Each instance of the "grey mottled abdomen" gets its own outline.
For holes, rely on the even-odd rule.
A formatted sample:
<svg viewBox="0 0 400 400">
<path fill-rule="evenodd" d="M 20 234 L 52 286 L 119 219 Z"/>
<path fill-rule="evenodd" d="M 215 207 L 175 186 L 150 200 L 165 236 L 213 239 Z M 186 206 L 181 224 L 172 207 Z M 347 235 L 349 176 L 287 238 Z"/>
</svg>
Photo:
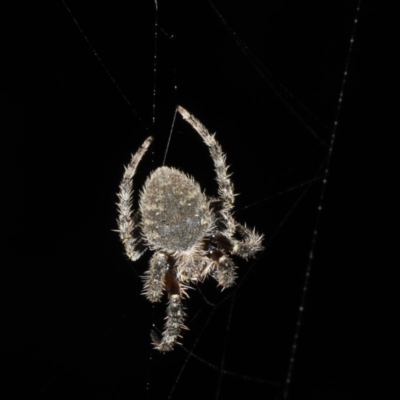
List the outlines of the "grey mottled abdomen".
<svg viewBox="0 0 400 400">
<path fill-rule="evenodd" d="M 188 250 L 205 236 L 212 226 L 212 216 L 206 196 L 202 193 L 199 185 L 190 177 L 175 169 L 167 167 L 160 167 L 152 173 L 145 183 L 143 192 L 140 197 L 140 209 L 142 217 L 142 224 L 143 232 L 150 245 L 172 252 Z"/>
</svg>

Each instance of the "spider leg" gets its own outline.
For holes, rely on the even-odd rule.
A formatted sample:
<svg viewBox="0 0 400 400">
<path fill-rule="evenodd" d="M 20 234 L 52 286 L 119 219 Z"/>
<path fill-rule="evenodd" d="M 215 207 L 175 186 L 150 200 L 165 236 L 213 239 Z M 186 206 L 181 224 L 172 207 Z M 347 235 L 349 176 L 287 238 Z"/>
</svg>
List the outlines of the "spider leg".
<svg viewBox="0 0 400 400">
<path fill-rule="evenodd" d="M 231 214 L 234 203 L 234 197 L 235 197 L 233 185 L 229 177 L 228 171 L 228 167 L 226 164 L 226 156 L 223 152 L 221 147 L 213 134 L 212 136 L 205 126 L 201 124 L 199 120 L 198 120 L 182 107 L 178 105 L 178 111 L 181 115 L 199 134 L 205 143 L 209 148 L 210 153 L 213 160 L 217 177 L 217 181 L 219 188 L 218 192 L 222 202 L 223 207 L 220 213 L 224 219 L 227 226 L 227 230 L 228 236 L 233 236 L 235 229 L 235 222 Z"/>
<path fill-rule="evenodd" d="M 121 183 L 120 183 L 118 196 L 119 200 L 117 204 L 119 213 L 118 220 L 118 230 L 120 238 L 125 247 L 126 254 L 133 261 L 137 260 L 143 253 L 145 249 L 140 246 L 141 239 L 138 236 L 133 234 L 137 224 L 138 215 L 132 216 L 133 212 L 132 207 L 133 184 L 132 180 L 138 165 L 154 138 L 148 137 L 136 153 L 132 157 L 130 163 L 125 167 L 125 171 Z"/>
<path fill-rule="evenodd" d="M 263 249 L 262 243 L 263 235 L 258 235 L 254 230 L 252 231 L 246 227 L 236 222 L 237 228 L 237 232 L 243 237 L 243 241 L 227 237 L 221 233 L 217 233 L 212 236 L 209 245 L 208 256 L 212 261 L 209 267 L 203 272 L 203 276 L 206 276 L 209 272 L 214 277 L 223 288 L 229 287 L 233 285 L 237 276 L 236 271 L 236 267 L 232 259 L 227 255 L 233 254 L 246 259 L 254 255 Z"/>
<path fill-rule="evenodd" d="M 155 253 L 152 257 L 150 263 L 150 268 L 146 272 L 144 278 L 144 286 L 143 293 L 149 301 L 153 302 L 157 302 L 161 299 L 165 285 L 165 276 L 170 266 L 169 256 L 164 253 L 160 251 Z"/>
<path fill-rule="evenodd" d="M 232 253 L 241 257 L 245 259 L 252 257 L 257 253 L 263 250 L 262 241 L 265 235 L 260 235 L 256 233 L 254 229 L 250 230 L 247 226 L 236 222 L 236 230 L 242 237 L 244 241 L 233 240 L 234 245 L 233 246 Z"/>
<path fill-rule="evenodd" d="M 180 337 L 180 333 L 181 329 L 187 329 L 183 323 L 186 315 L 184 311 L 182 300 L 182 290 L 178 281 L 171 270 L 168 270 L 165 276 L 165 285 L 169 295 L 169 300 L 166 314 L 167 314 L 164 328 L 161 339 L 158 336 L 154 331 L 151 334 L 153 344 L 156 349 L 163 352 L 171 351 L 177 342 L 177 338 Z"/>
<path fill-rule="evenodd" d="M 209 269 L 204 272 L 207 274 L 211 271 L 212 276 L 216 279 L 219 285 L 223 287 L 223 289 L 233 286 L 235 282 L 237 276 L 236 271 L 237 268 L 234 263 L 232 259 L 225 253 L 219 249 L 213 249 L 210 254 L 212 262 Z"/>
</svg>

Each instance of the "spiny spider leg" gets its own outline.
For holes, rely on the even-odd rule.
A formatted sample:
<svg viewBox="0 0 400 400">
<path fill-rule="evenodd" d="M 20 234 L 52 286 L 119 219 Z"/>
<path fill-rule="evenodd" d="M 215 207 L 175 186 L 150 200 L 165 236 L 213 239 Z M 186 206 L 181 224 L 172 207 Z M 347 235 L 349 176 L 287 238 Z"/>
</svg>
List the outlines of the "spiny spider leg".
<svg viewBox="0 0 400 400">
<path fill-rule="evenodd" d="M 169 256 L 163 252 L 159 251 L 152 256 L 150 263 L 150 268 L 145 272 L 143 293 L 149 301 L 154 302 L 160 301 L 165 287 L 165 275 L 168 270 L 170 266 L 169 260 Z"/>
<path fill-rule="evenodd" d="M 243 237 L 243 241 L 234 240 L 234 245 L 231 253 L 237 255 L 247 260 L 249 258 L 254 256 L 258 252 L 262 251 L 265 248 L 261 245 L 265 235 L 260 235 L 253 230 L 251 230 L 245 225 L 236 222 L 236 231 Z"/>
<path fill-rule="evenodd" d="M 217 281 L 220 286 L 224 289 L 232 286 L 235 282 L 237 276 L 236 271 L 237 267 L 235 265 L 233 261 L 230 257 L 219 250 L 214 250 L 214 251 L 211 257 L 215 261 L 213 269 L 212 275 Z"/>
<path fill-rule="evenodd" d="M 165 277 L 165 285 L 169 296 L 169 300 L 166 314 L 167 314 L 164 328 L 161 339 L 158 336 L 153 330 L 151 336 L 154 347 L 158 350 L 164 352 L 171 351 L 177 342 L 177 338 L 180 337 L 180 333 L 181 329 L 188 329 L 183 323 L 186 315 L 184 309 L 181 297 L 182 297 L 182 291 L 178 280 L 176 279 L 172 270 L 168 270 Z"/>
<path fill-rule="evenodd" d="M 118 223 L 118 230 L 120 238 L 125 248 L 126 253 L 131 260 L 135 261 L 143 254 L 144 250 L 139 246 L 140 242 L 140 238 L 136 238 L 131 234 L 135 228 L 134 220 L 132 216 L 133 212 L 132 205 L 133 183 L 132 179 L 136 171 L 138 165 L 153 140 L 153 137 L 148 137 L 136 153 L 132 157 L 130 162 L 125 169 L 123 177 L 119 187 L 120 190 L 118 194 L 119 200 L 117 204 L 119 212 Z"/>
<path fill-rule="evenodd" d="M 226 164 L 226 155 L 224 154 L 220 145 L 215 138 L 207 129 L 204 125 L 181 106 L 178 106 L 178 111 L 181 115 L 199 134 L 205 143 L 209 148 L 211 156 L 213 160 L 217 177 L 216 179 L 219 187 L 218 192 L 223 204 L 223 208 L 220 212 L 224 219 L 227 226 L 227 231 L 229 238 L 235 233 L 235 222 L 231 214 L 231 209 L 233 208 L 235 195 L 233 185 L 229 178 L 228 167 Z"/>
</svg>

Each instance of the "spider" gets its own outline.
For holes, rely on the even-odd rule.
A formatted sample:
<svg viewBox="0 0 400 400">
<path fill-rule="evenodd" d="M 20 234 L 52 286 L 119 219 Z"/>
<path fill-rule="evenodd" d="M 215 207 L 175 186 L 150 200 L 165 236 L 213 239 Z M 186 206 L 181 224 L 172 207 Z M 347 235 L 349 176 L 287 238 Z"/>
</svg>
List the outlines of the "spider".
<svg viewBox="0 0 400 400">
<path fill-rule="evenodd" d="M 133 261 L 138 260 L 147 249 L 155 251 L 150 261 L 150 266 L 144 277 L 144 288 L 143 293 L 150 302 L 159 302 L 165 289 L 169 298 L 165 325 L 161 338 L 152 331 L 151 337 L 154 347 L 162 352 L 171 351 L 177 342 L 182 329 L 187 329 L 184 325 L 185 312 L 182 300 L 190 284 L 202 281 L 210 274 L 223 289 L 233 285 L 236 278 L 236 268 L 230 255 L 240 256 L 245 259 L 252 257 L 263 249 L 262 242 L 263 236 L 235 221 L 232 215 L 235 194 L 226 163 L 226 158 L 219 143 L 198 120 L 182 107 L 178 106 L 178 112 L 198 133 L 208 147 L 214 164 L 218 186 L 218 198 L 208 198 L 193 178 L 174 168 L 163 166 L 153 171 L 147 179 L 140 194 L 139 211 L 132 211 L 133 178 L 139 163 L 153 140 L 152 136 L 147 138 L 126 167 L 119 189 L 118 215 L 118 232 L 128 257 Z"/>
</svg>

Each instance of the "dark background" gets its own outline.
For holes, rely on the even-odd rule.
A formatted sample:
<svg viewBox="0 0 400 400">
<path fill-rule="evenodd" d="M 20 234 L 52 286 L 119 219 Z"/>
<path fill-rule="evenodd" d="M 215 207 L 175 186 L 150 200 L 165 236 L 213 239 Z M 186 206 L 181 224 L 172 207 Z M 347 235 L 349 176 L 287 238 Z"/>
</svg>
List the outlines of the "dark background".
<svg viewBox="0 0 400 400">
<path fill-rule="evenodd" d="M 374 162 L 365 154 L 378 125 L 381 54 L 376 32 L 382 21 L 372 2 L 362 1 L 350 61 L 349 50 L 358 2 L 280 1 L 214 2 L 236 37 L 207 1 L 159 1 L 155 117 L 153 125 L 154 3 L 145 1 L 123 2 L 68 1 L 72 16 L 60 0 L 47 5 L 17 4 L 17 9 L 4 14 L 0 92 L 1 156 L 1 303 L 0 356 L 3 369 L 1 389 L 3 399 L 70 399 L 79 395 L 91 399 L 137 399 L 231 398 L 232 394 L 253 399 L 282 399 L 310 251 L 314 255 L 289 395 L 290 399 L 348 399 L 357 397 L 361 341 L 358 330 L 363 323 L 359 289 L 365 271 L 359 256 L 364 253 L 362 238 L 374 217 L 365 222 L 360 200 L 367 198 L 366 181 L 373 179 Z M 182 104 L 214 132 L 228 157 L 238 198 L 236 218 L 265 234 L 266 249 L 255 261 L 239 261 L 238 288 L 221 292 L 210 278 L 186 300 L 189 331 L 182 336 L 183 347 L 163 356 L 151 349 L 149 334 L 153 324 L 161 328 L 166 302 L 154 307 L 141 295 L 141 276 L 148 265 L 149 251 L 135 264 L 126 259 L 116 233 L 116 195 L 125 163 L 148 135 L 155 135 L 154 146 L 140 166 L 135 182 L 136 196 L 149 171 L 162 165 L 176 104 Z M 194 176 L 210 196 L 217 191 L 211 159 L 197 134 L 177 116 L 166 162 Z M 321 179 L 330 153 L 328 181 L 321 201 Z M 347 61 L 348 73 L 339 115 L 338 102 Z M 335 119 L 338 123 L 332 154 L 329 149 Z"/>
</svg>

